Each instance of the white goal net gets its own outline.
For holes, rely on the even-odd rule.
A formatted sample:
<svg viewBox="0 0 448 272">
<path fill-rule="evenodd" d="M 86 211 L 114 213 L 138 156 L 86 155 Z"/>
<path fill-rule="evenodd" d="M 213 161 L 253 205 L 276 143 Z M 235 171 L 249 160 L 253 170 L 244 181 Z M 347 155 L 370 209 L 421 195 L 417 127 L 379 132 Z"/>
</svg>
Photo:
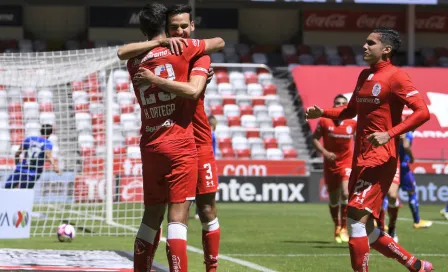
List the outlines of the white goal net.
<svg viewBox="0 0 448 272">
<path fill-rule="evenodd" d="M 53 147 L 52 152 L 61 170 L 60 174 L 55 173 L 53 168 L 46 160 L 43 172 L 34 183 L 35 196 L 32 219 L 31 235 L 37 236 L 48 235 L 55 235 L 57 227 L 63 223 L 70 223 L 76 228 L 78 235 L 135 235 L 134 227 L 140 224 L 143 208 L 140 154 L 139 149 L 140 108 L 135 98 L 124 63 L 118 60 L 115 47 L 82 50 L 36 53 L 0 54 L 0 188 L 4 187 L 16 167 L 15 154 L 25 139 L 31 136 L 40 136 L 41 125 L 50 123 L 53 127 L 53 134 L 49 139 Z M 17 171 L 15 180 L 23 183 L 32 182 L 24 171 Z M 29 160 L 35 154 L 29 149 L 21 153 L 19 161 Z"/>
</svg>

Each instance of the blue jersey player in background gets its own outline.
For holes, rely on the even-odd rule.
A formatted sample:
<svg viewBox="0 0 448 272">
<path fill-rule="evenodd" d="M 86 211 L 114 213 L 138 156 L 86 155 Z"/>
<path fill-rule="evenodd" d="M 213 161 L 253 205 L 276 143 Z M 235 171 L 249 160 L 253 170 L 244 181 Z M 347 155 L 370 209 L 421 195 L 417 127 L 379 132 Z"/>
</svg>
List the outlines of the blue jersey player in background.
<svg viewBox="0 0 448 272">
<path fill-rule="evenodd" d="M 416 191 L 416 183 L 410 166 L 414 161 L 414 157 L 412 152 L 413 132 L 408 132 L 401 136 L 400 139 L 399 156 L 400 154 L 400 188 L 408 193 L 409 199 L 409 206 L 411 210 L 414 222 L 414 229 L 425 228 L 429 227 L 433 224 L 431 221 L 421 220 L 419 214 L 419 206 L 418 197 Z"/>
<path fill-rule="evenodd" d="M 41 125 L 41 136 L 31 136 L 26 138 L 16 153 L 15 158 L 16 167 L 13 173 L 8 179 L 5 186 L 6 189 L 12 189 L 16 188 L 27 189 L 32 189 L 42 173 L 44 169 L 45 161 L 49 161 L 56 173 L 60 173 L 59 167 L 56 164 L 52 155 L 53 144 L 48 139 L 52 132 L 52 126 L 48 124 Z M 23 152 L 23 160 L 20 162 L 20 157 Z"/>
</svg>

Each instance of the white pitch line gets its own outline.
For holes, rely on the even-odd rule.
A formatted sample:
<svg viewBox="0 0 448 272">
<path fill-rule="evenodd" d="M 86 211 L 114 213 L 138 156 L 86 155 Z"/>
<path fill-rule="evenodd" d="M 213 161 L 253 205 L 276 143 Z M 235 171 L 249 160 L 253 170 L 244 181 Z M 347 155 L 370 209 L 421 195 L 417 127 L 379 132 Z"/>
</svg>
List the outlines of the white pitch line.
<svg viewBox="0 0 448 272">
<path fill-rule="evenodd" d="M 262 266 L 251 262 L 231 257 L 227 255 L 219 254 L 219 259 L 221 259 L 229 261 L 252 269 L 257 271 L 268 272 L 275 272 L 277 271 Z M 139 230 L 136 228 L 125 225 L 119 224 L 115 222 L 108 222 L 108 224 L 119 227 L 137 232 Z M 187 250 L 195 253 L 202 254 L 203 254 L 203 250 L 192 246 L 187 245 Z M 163 237 L 159 240 L 166 243 L 166 239 L 167 238 Z"/>
<path fill-rule="evenodd" d="M 348 254 L 226 254 L 227 256 L 246 257 L 332 257 L 351 256 Z M 425 253 L 421 254 L 414 254 L 419 256 L 440 257 L 448 257 L 448 254 L 440 254 Z M 370 254 L 372 255 L 383 256 L 380 254 Z"/>
<path fill-rule="evenodd" d="M 434 225 L 435 224 L 444 225 L 448 225 L 448 222 L 438 221 L 432 221 Z M 413 221 L 413 219 L 409 218 L 403 218 L 402 217 L 398 218 L 399 220 L 404 221 Z"/>
</svg>

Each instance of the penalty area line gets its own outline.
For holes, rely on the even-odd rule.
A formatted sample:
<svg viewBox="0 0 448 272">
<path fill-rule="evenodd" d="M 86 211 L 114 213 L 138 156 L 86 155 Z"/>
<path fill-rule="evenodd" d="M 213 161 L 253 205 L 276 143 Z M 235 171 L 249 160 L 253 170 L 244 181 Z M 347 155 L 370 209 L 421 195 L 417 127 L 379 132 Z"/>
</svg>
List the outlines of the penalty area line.
<svg viewBox="0 0 448 272">
<path fill-rule="evenodd" d="M 448 225 L 448 222 L 438 221 L 432 221 L 433 224 L 444 225 Z M 398 220 L 405 221 L 411 221 L 413 222 L 414 220 L 410 218 L 407 218 L 399 217 Z"/>
<path fill-rule="evenodd" d="M 268 272 L 275 272 L 277 271 L 262 266 L 251 262 L 232 257 L 228 255 L 219 254 L 219 259 L 227 260 L 227 261 L 235 263 L 252 269 L 257 271 Z M 124 225 L 114 222 L 109 222 L 107 223 L 113 226 L 119 227 L 133 231 L 137 233 L 138 229 L 130 226 Z M 195 253 L 202 254 L 203 254 L 203 250 L 192 246 L 187 245 L 187 250 Z M 163 237 L 159 240 L 165 243 L 166 243 L 166 239 L 167 238 Z"/>
</svg>

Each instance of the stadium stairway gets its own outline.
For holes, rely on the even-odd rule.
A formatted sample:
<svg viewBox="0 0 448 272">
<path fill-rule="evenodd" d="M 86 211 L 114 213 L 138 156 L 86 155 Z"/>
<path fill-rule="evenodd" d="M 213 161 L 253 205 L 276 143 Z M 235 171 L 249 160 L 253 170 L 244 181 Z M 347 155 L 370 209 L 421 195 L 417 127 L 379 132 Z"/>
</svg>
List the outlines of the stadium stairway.
<svg viewBox="0 0 448 272">
<path fill-rule="evenodd" d="M 298 116 L 297 109 L 294 105 L 294 101 L 291 97 L 288 88 L 290 84 L 290 80 L 288 77 L 288 71 L 281 68 L 277 68 L 273 71 L 274 77 L 274 83 L 277 87 L 277 94 L 280 100 L 280 103 L 283 105 L 288 126 L 290 127 L 291 136 L 293 140 L 293 144 L 298 153 L 299 157 L 297 158 L 307 161 L 310 159 L 310 153 L 307 146 L 305 134 L 303 133 L 301 125 Z"/>
</svg>

